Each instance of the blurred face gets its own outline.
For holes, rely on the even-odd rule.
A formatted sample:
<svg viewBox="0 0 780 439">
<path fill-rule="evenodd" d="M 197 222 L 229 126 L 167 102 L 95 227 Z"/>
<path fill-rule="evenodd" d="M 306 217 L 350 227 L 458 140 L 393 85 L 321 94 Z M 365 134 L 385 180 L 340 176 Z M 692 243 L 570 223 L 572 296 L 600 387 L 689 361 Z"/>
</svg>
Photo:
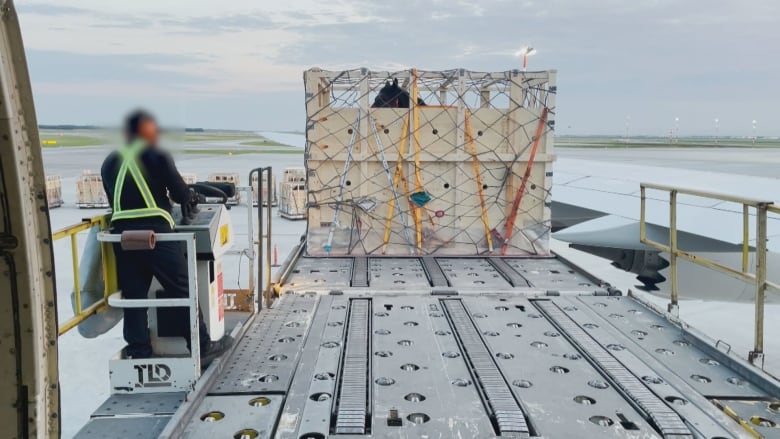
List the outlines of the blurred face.
<svg viewBox="0 0 780 439">
<path fill-rule="evenodd" d="M 139 124 L 138 131 L 138 135 L 150 146 L 156 147 L 159 135 L 159 130 L 157 124 L 154 120 L 150 119 L 145 119 Z"/>
</svg>

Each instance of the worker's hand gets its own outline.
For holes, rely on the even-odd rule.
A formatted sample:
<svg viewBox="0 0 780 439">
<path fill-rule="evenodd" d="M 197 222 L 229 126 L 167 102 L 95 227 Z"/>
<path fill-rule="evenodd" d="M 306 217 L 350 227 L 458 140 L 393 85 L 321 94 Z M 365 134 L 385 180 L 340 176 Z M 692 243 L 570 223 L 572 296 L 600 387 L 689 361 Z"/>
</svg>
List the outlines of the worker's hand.
<svg viewBox="0 0 780 439">
<path fill-rule="evenodd" d="M 181 222 L 180 220 L 181 225 L 188 225 L 192 223 L 194 216 L 192 210 L 192 206 L 190 202 L 186 202 L 181 205 Z"/>
<path fill-rule="evenodd" d="M 190 199 L 188 203 L 193 218 L 199 211 L 198 205 L 200 200 L 200 196 L 199 195 L 194 189 L 190 188 Z"/>
</svg>

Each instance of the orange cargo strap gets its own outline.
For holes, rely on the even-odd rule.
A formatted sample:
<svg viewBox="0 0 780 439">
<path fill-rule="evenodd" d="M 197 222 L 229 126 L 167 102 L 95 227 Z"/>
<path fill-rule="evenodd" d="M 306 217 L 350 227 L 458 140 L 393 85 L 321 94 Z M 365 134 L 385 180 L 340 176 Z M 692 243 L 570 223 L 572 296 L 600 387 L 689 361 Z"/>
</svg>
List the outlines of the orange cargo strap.
<svg viewBox="0 0 780 439">
<path fill-rule="evenodd" d="M 528 161 L 524 175 L 515 197 L 513 203 L 510 213 L 507 218 L 504 236 L 504 241 L 501 254 L 506 255 L 508 246 L 511 239 L 517 214 L 534 164 L 535 158 L 547 118 L 548 112 L 548 108 L 544 107 L 542 114 L 540 118 L 534 138 Z"/>
</svg>

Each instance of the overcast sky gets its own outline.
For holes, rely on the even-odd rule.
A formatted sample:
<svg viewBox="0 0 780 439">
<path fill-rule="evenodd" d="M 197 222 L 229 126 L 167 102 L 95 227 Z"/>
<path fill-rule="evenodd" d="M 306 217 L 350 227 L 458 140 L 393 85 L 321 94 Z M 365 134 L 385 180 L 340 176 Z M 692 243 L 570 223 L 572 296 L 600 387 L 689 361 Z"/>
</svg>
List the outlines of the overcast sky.
<svg viewBox="0 0 780 439">
<path fill-rule="evenodd" d="M 622 134 L 629 115 L 631 134 L 668 134 L 678 116 L 681 134 L 714 134 L 716 117 L 722 134 L 749 135 L 755 118 L 759 135 L 780 136 L 780 0 L 358 0 L 146 0 L 124 1 L 87 0 L 17 1 L 40 123 L 115 124 L 128 109 L 143 106 L 157 113 L 164 123 L 209 128 L 303 130 L 304 122 L 302 71 L 310 67 L 382 67 L 434 69 L 463 68 L 495 72 L 520 67 L 514 52 L 526 42 L 538 48 L 538 54 L 529 60 L 529 69 L 558 69 L 557 129 L 559 134 Z"/>
</svg>

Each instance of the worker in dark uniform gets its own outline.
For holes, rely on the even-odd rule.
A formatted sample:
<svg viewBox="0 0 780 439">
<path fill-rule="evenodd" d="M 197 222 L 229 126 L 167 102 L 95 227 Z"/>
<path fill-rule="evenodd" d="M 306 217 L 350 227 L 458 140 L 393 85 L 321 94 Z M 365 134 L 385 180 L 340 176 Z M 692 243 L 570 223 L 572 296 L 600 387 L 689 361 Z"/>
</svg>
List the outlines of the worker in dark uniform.
<svg viewBox="0 0 780 439">
<path fill-rule="evenodd" d="M 111 233 L 120 233 L 129 230 L 151 230 L 157 233 L 171 233 L 175 226 L 171 213 L 172 207 L 168 194 L 176 202 L 183 206 L 192 206 L 194 195 L 186 184 L 177 170 L 170 154 L 158 148 L 158 125 L 151 115 L 142 111 L 136 111 L 127 118 L 125 128 L 127 144 L 112 153 L 105 159 L 101 171 L 104 187 L 112 208 Z M 189 296 L 189 279 L 186 256 L 186 247 L 183 242 L 158 242 L 153 250 L 123 252 L 119 244 L 114 245 L 119 286 L 125 299 L 147 299 L 153 276 L 160 283 L 167 297 L 174 298 L 185 298 Z M 153 355 L 148 326 L 147 308 L 124 308 L 124 338 L 127 343 L 123 353 L 130 358 L 149 358 Z M 223 350 L 226 344 L 222 341 L 212 343 L 201 315 L 199 322 L 199 332 L 201 357 L 211 359 Z M 174 319 L 175 334 L 185 336 L 189 348 L 190 341 L 187 309 L 174 310 Z"/>
</svg>

